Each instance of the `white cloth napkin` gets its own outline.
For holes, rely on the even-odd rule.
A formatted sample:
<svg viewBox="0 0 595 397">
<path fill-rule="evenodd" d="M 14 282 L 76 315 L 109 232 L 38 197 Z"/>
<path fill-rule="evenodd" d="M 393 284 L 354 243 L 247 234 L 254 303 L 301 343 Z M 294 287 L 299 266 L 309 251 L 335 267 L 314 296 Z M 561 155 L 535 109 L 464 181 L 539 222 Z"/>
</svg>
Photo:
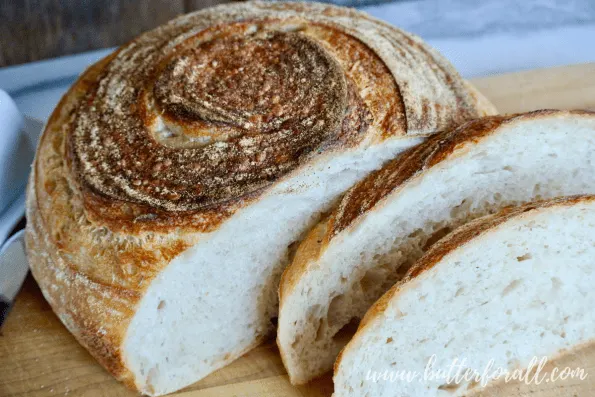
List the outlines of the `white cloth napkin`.
<svg viewBox="0 0 595 397">
<path fill-rule="evenodd" d="M 36 120 L 24 117 L 8 94 L 0 89 L 0 246 L 4 243 L 9 233 L 24 214 L 25 190 L 31 164 L 33 160 L 36 146 L 42 127 L 42 123 Z"/>
</svg>

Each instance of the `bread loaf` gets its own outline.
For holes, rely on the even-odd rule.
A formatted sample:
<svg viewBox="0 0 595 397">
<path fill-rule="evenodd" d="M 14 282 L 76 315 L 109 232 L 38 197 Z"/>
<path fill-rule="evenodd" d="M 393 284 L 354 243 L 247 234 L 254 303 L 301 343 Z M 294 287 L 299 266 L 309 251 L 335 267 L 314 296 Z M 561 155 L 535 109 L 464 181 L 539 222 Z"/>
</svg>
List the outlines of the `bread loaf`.
<svg viewBox="0 0 595 397">
<path fill-rule="evenodd" d="M 149 395 L 163 395 L 193 383 L 253 348 L 274 329 L 272 320 L 277 314 L 277 292 L 280 275 L 288 262 L 291 248 L 348 187 L 388 160 L 432 133 L 494 111 L 454 70 L 446 61 L 416 37 L 352 10 L 317 4 L 249 2 L 222 6 L 183 16 L 130 42 L 88 69 L 67 93 L 53 113 L 41 140 L 29 185 L 27 247 L 32 271 L 46 299 L 65 325 L 108 371 L 132 388 Z"/>
<path fill-rule="evenodd" d="M 381 170 L 373 173 L 348 192 L 330 216 L 315 227 L 299 247 L 292 264 L 284 273 L 280 288 L 280 310 L 277 340 L 286 367 L 293 383 L 300 384 L 330 370 L 337 354 L 353 333 L 353 328 L 372 304 L 407 272 L 410 266 L 435 242 L 451 230 L 470 220 L 505 207 L 544 198 L 585 193 L 595 194 L 595 114 L 587 112 L 540 111 L 519 115 L 489 117 L 468 123 L 456 129 L 438 134 L 389 163 Z"/>
<path fill-rule="evenodd" d="M 398 284 L 391 288 L 366 314 L 356 334 L 342 352 L 335 366 L 335 397 L 386 396 L 432 397 L 443 396 L 495 397 L 539 395 L 582 396 L 591 395 L 595 385 L 589 370 L 595 361 L 592 344 L 595 334 L 595 313 L 591 309 L 595 303 L 595 262 L 595 196 L 581 196 L 551 200 L 509 209 L 468 223 L 435 244 Z M 420 375 L 413 380 L 382 378 L 385 371 L 389 374 L 404 371 Z"/>
</svg>

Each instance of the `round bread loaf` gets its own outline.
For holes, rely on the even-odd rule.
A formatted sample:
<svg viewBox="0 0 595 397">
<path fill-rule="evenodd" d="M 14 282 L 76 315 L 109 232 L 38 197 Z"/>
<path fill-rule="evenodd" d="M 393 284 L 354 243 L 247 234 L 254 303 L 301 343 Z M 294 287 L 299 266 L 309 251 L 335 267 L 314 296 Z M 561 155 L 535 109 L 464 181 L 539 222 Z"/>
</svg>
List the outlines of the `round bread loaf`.
<svg viewBox="0 0 595 397">
<path fill-rule="evenodd" d="M 164 394 L 193 383 L 257 345 L 274 328 L 270 320 L 277 314 L 277 284 L 294 245 L 347 188 L 431 133 L 495 111 L 444 59 L 417 38 L 353 10 L 317 4 L 247 3 L 220 6 L 184 16 L 135 39 L 88 69 L 65 95 L 51 117 L 41 139 L 29 185 L 27 243 L 31 269 L 47 300 L 65 325 L 107 370 L 131 387 L 150 395 Z"/>
</svg>

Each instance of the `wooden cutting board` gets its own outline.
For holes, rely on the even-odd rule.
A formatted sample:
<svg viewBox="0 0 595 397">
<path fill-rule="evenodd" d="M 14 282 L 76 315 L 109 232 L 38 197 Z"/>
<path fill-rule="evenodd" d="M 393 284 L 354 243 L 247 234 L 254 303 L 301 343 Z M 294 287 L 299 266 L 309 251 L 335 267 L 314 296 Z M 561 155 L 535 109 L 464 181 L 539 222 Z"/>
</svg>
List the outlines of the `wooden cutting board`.
<svg viewBox="0 0 595 397">
<path fill-rule="evenodd" d="M 120 397 L 137 395 L 113 379 L 75 340 L 59 321 L 43 298 L 33 279 L 29 277 L 16 301 L 15 306 L 0 334 L 0 397 L 18 396 L 39 397 L 59 396 Z M 527 111 L 543 108 L 586 108 L 595 109 L 595 64 L 585 64 L 551 69 L 537 70 L 477 79 L 472 81 L 503 113 Z M 318 380 L 307 386 L 297 388 L 290 386 L 273 340 L 252 351 L 225 368 L 174 395 L 189 397 L 221 397 L 226 396 L 249 397 L 328 397 L 332 392 L 332 382 L 329 376 Z M 540 393 L 542 397 L 566 396 L 565 392 L 554 389 Z M 514 392 L 514 396 L 521 396 L 525 393 Z"/>
</svg>

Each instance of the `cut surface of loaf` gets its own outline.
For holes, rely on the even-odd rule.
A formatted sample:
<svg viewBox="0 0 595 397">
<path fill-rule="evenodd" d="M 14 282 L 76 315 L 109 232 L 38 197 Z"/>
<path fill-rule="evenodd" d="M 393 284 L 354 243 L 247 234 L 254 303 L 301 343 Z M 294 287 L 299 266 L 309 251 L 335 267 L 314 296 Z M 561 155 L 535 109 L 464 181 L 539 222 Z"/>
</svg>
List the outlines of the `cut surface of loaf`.
<svg viewBox="0 0 595 397">
<path fill-rule="evenodd" d="M 302 384 L 330 370 L 338 353 L 353 333 L 353 327 L 376 300 L 406 273 L 411 265 L 435 242 L 453 229 L 471 220 L 510 205 L 563 195 L 595 193 L 595 114 L 585 112 L 539 111 L 520 115 L 490 117 L 468 123 L 454 130 L 435 135 L 373 173 L 348 192 L 331 215 L 316 226 L 298 248 L 292 264 L 285 270 L 280 287 L 280 311 L 277 340 L 283 360 L 293 383 Z"/>
<path fill-rule="evenodd" d="M 27 207 L 27 248 L 31 269 L 47 301 L 73 335 L 111 374 L 143 394 L 160 395 L 174 391 L 202 378 L 254 347 L 273 330 L 279 278 L 293 251 L 293 245 L 351 185 L 430 134 L 493 111 L 491 105 L 456 73 L 447 61 L 414 36 L 353 10 L 318 4 L 247 2 L 213 8 L 181 17 L 130 42 L 86 71 L 57 106 L 41 139 L 29 185 Z"/>
<path fill-rule="evenodd" d="M 594 385 L 587 370 L 594 366 L 592 347 L 595 336 L 595 291 L 592 287 L 595 279 L 595 196 L 571 196 L 512 208 L 468 223 L 438 242 L 415 264 L 406 277 L 389 290 L 367 313 L 354 337 L 341 353 L 334 368 L 335 397 L 361 396 L 404 396 L 415 397 L 462 396 L 559 395 L 591 395 Z M 416 381 L 384 380 L 381 375 L 399 371 L 409 371 L 420 374 Z M 530 368 L 534 371 L 524 378 L 489 378 L 501 369 L 507 374 Z M 459 373 L 456 368 L 447 375 L 453 363 L 464 363 Z M 575 371 L 573 376 L 558 376 L 567 368 Z M 481 376 L 464 378 L 465 370 Z M 423 375 L 432 357 L 431 371 Z M 537 370 L 545 356 L 547 362 Z M 441 376 L 430 376 L 444 370 Z"/>
</svg>

